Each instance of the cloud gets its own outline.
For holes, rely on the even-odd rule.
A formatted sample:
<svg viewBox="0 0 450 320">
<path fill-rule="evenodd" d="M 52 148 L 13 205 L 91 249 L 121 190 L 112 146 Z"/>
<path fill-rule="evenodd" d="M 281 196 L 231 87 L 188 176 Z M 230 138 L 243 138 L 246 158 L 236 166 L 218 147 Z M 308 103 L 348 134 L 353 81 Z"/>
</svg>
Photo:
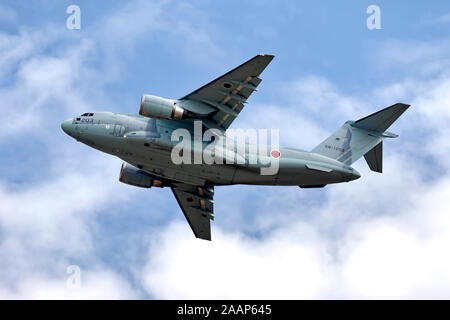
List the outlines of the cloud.
<svg viewBox="0 0 450 320">
<path fill-rule="evenodd" d="M 402 162 L 398 161 L 383 179 L 369 179 L 357 185 L 337 187 L 330 191 L 326 202 L 321 205 L 308 206 L 309 201 L 299 208 L 288 206 L 282 197 L 278 199 L 278 209 L 274 218 L 273 206 L 256 212 L 262 221 L 272 216 L 266 223 L 265 233 L 260 237 L 251 237 L 238 231 L 222 230 L 220 217 L 214 222 L 212 243 L 194 239 L 188 227 L 182 222 L 173 223 L 156 235 L 149 250 L 148 261 L 141 275 L 143 284 L 150 295 L 163 299 L 205 299 L 258 298 L 262 299 L 369 298 L 444 298 L 450 296 L 450 258 L 445 247 L 449 240 L 450 226 L 448 211 L 441 206 L 450 195 L 450 181 L 448 177 L 431 184 L 426 184 L 416 176 L 402 172 Z M 295 215 L 303 210 L 309 210 L 309 217 Z M 400 177 L 393 172 L 400 172 L 406 179 L 394 181 Z"/>
<path fill-rule="evenodd" d="M 18 34 L 0 33 L 0 83 L 7 84 L 0 89 L 0 110 L 9 120 L 0 141 L 19 132 L 31 132 L 42 126 L 45 116 L 51 112 L 55 115 L 71 114 L 84 112 L 93 106 L 106 105 L 112 110 L 117 102 L 106 94 L 108 85 L 122 78 L 124 67 L 124 56 L 128 58 L 133 56 L 143 43 L 152 43 L 177 44 L 177 51 L 172 50 L 172 46 L 166 50 L 177 57 L 181 53 L 183 57 L 202 63 L 215 60 L 221 54 L 211 35 L 206 17 L 192 6 L 186 3 L 175 3 L 168 1 L 147 2 L 138 0 L 123 5 L 109 15 L 99 19 L 95 29 L 83 28 L 80 33 L 70 33 L 52 24 L 44 25 L 41 29 L 21 28 Z M 162 34 L 170 39 L 161 38 Z"/>
<path fill-rule="evenodd" d="M 5 44 L 0 50 L 6 53 L 0 63 L 8 66 L 8 73 L 3 75 L 2 80 L 9 83 L 0 89 L 0 109 L 3 115 L 9 120 L 5 125 L 5 133 L 0 137 L 0 141 L 19 132 L 23 133 L 33 132 L 41 135 L 48 127 L 43 125 L 43 120 L 62 118 L 68 111 L 77 113 L 88 108 L 96 100 L 92 98 L 89 104 L 85 98 L 93 87 L 100 89 L 101 85 L 96 81 L 96 77 L 91 75 L 93 70 L 85 65 L 86 59 L 92 48 L 92 42 L 88 40 L 82 41 L 75 46 L 68 46 L 64 52 L 51 52 L 51 47 L 56 42 L 61 41 L 61 34 L 49 27 L 43 31 L 22 30 L 19 35 L 0 35 L 0 43 Z"/>
<path fill-rule="evenodd" d="M 270 104 L 257 103 L 243 110 L 238 120 L 230 128 L 258 128 L 279 129 L 281 145 L 299 148 L 309 151 L 330 135 L 332 130 L 336 130 L 347 120 L 354 118 L 356 114 L 363 114 L 367 109 L 367 103 L 361 99 L 341 93 L 339 88 L 325 78 L 317 75 L 307 75 L 294 80 L 289 85 L 283 84 L 273 90 L 280 92 L 283 98 Z"/>
<path fill-rule="evenodd" d="M 405 73 L 418 79 L 430 78 L 434 78 L 450 68 L 450 62 L 447 53 L 450 48 L 449 42 L 446 37 L 427 41 L 413 39 L 409 40 L 390 39 L 382 42 L 379 46 L 378 50 L 374 50 L 370 55 L 373 61 L 378 61 L 372 64 L 372 72 L 377 71 L 382 72 L 388 82 L 399 82 L 401 77 L 403 77 Z"/>
<path fill-rule="evenodd" d="M 446 208 L 441 205 L 450 194 L 450 181 L 447 177 L 433 186 L 422 187 L 420 198 L 411 203 L 394 218 L 379 218 L 362 225 L 355 225 L 352 236 L 354 240 L 352 244 L 346 248 L 345 262 L 342 266 L 343 271 L 343 279 L 346 284 L 348 294 L 353 292 L 353 296 L 368 298 L 448 298 L 450 294 L 450 258 L 445 247 L 449 240 L 450 222 Z"/>
<path fill-rule="evenodd" d="M 97 31 L 82 30 L 78 33 L 68 33 L 50 24 L 35 28 L 20 28 L 16 34 L 0 33 L 0 108 L 5 121 L 0 141 L 2 147 L 14 151 L 9 154 L 4 153 L 1 160 L 3 168 L 10 166 L 11 171 L 20 172 L 20 177 L 10 176 L 9 171 L 0 179 L 0 263 L 2 271 L 0 282 L 0 297 L 8 298 L 134 298 L 139 290 L 129 284 L 129 274 L 121 274 L 113 269 L 121 266 L 105 264 L 103 254 L 98 252 L 104 243 L 98 233 L 104 226 L 101 219 L 120 205 L 131 204 L 140 199 L 135 189 L 125 188 L 116 181 L 121 162 L 77 144 L 62 133 L 60 123 L 69 116 L 93 109 L 98 105 L 108 105 L 113 110 L 115 102 L 108 95 L 108 85 L 118 79 L 124 66 L 122 51 L 128 46 L 135 47 L 148 35 L 156 36 L 168 32 L 176 41 L 181 40 L 185 49 L 195 51 L 198 46 L 213 50 L 214 44 L 202 24 L 202 16 L 197 16 L 197 21 L 193 18 L 198 12 L 187 4 L 171 4 L 167 2 L 149 4 L 143 1 L 134 1 L 123 6 L 109 16 L 100 20 Z M 82 288 L 74 293 L 66 287 L 66 267 L 74 262 L 80 264 L 83 276 Z M 140 204 L 153 199 L 152 208 L 161 208 L 163 200 L 147 195 L 142 202 L 142 194 Z M 167 5 L 175 6 L 176 12 L 171 11 Z M 129 258 L 130 249 L 122 256 Z M 158 5 L 163 9 L 158 16 Z M 40 173 L 27 176 L 31 171 Z M 156 19 L 148 19 L 150 14 Z M 26 143 L 28 148 L 20 148 Z M 146 210 L 147 215 L 154 212 Z"/>
<path fill-rule="evenodd" d="M 149 263 L 143 272 L 143 285 L 154 297 L 162 299 L 173 299 L 180 298 L 187 299 L 250 298 L 254 299 L 291 297 L 295 295 L 299 298 L 317 294 L 321 287 L 326 286 L 326 279 L 323 273 L 322 266 L 318 264 L 321 260 L 313 246 L 293 244 L 288 237 L 272 237 L 267 241 L 260 241 L 249 239 L 238 233 L 226 234 L 214 229 L 214 242 L 199 241 L 193 238 L 191 233 L 187 231 L 185 224 L 175 222 L 164 231 L 166 235 L 154 243 L 149 259 Z"/>
<path fill-rule="evenodd" d="M 120 161 L 70 141 L 60 132 L 59 123 L 66 117 L 105 105 L 112 110 L 119 107 L 111 88 L 124 73 L 127 59 L 140 52 L 142 42 L 160 48 L 155 54 L 167 53 L 198 63 L 213 63 L 225 52 L 215 40 L 219 32 L 207 18 L 207 14 L 187 3 L 134 1 L 119 8 L 78 33 L 66 33 L 50 25 L 38 29 L 22 28 L 16 34 L 0 33 L 0 110 L 6 120 L 0 139 L 2 147 L 14 148 L 14 152 L 2 155 L 3 175 L 0 180 L 0 298 L 127 298 L 142 297 L 171 298 L 339 298 L 365 297 L 386 298 L 449 297 L 449 261 L 446 248 L 450 226 L 446 201 L 449 195 L 448 130 L 450 85 L 445 44 L 436 48 L 437 43 L 390 42 L 379 51 L 385 51 L 377 70 L 390 77 L 388 81 L 366 92 L 347 93 L 324 76 L 312 74 L 299 77 L 289 86 L 280 83 L 278 100 L 252 106 L 257 112 L 244 111 L 238 126 L 280 128 L 283 140 L 309 150 L 349 118 L 373 112 L 374 105 L 383 106 L 400 98 L 414 106 L 394 125 L 401 137 L 385 144 L 385 175 L 370 173 L 362 161 L 356 165 L 364 177 L 350 184 L 328 186 L 323 190 L 239 186 L 217 188 L 213 243 L 194 239 L 169 190 L 140 191 L 116 182 Z M 66 288 L 66 267 L 78 263 L 82 272 L 82 288 L 76 292 Z M 20 172 L 20 179 L 10 179 L 9 171 Z M 418 48 L 405 58 L 403 48 Z M 154 224 L 146 228 L 142 226 L 149 221 Z"/>
<path fill-rule="evenodd" d="M 394 126 L 401 135 L 399 139 L 385 142 L 384 175 L 371 173 L 362 161 L 355 164 L 364 177 L 352 183 L 326 187 L 319 196 L 312 191 L 295 188 L 251 188 L 249 192 L 238 191 L 244 187 L 228 187 L 223 197 L 216 195 L 216 217 L 213 227 L 213 243 L 193 239 L 191 232 L 182 222 L 174 222 L 153 237 L 149 250 L 147 262 L 140 275 L 145 288 L 149 294 L 158 298 L 181 299 L 217 298 L 221 299 L 244 298 L 279 299 L 352 298 L 399 299 L 410 298 L 443 299 L 450 297 L 450 259 L 446 245 L 449 241 L 450 227 L 449 210 L 445 203 L 450 194 L 447 130 L 450 114 L 448 99 L 450 73 L 444 58 L 432 63 L 442 62 L 441 71 L 425 78 L 405 66 L 398 78 L 361 94 L 347 95 L 327 80 L 317 76 L 310 76 L 297 80 L 292 91 L 292 97 L 298 97 L 300 107 L 312 131 L 322 132 L 328 121 L 320 122 L 320 114 L 324 110 L 330 111 L 330 118 L 348 117 L 352 112 L 369 109 L 366 102 L 403 99 L 413 105 Z M 296 112 L 288 103 L 278 107 L 286 118 L 296 118 Z M 299 133 L 298 121 L 283 121 L 283 130 Z M 430 62 L 425 55 L 417 55 L 416 62 L 423 66 Z M 262 110 L 272 110 L 267 106 L 262 106 Z"/>
<path fill-rule="evenodd" d="M 5 299 L 58 299 L 56 300 L 66 299 L 136 299 L 136 293 L 126 280 L 116 273 L 105 268 L 98 270 L 86 271 L 81 270 L 81 280 L 79 288 L 73 288 L 66 285 L 68 274 L 60 274 L 59 276 L 49 277 L 34 274 L 30 275 L 24 274 L 17 286 L 14 290 L 8 291 L 0 291 L 0 298 Z M 68 265 L 60 267 L 62 271 Z"/>
<path fill-rule="evenodd" d="M 222 52 L 216 43 L 214 25 L 210 23 L 207 15 L 187 2 L 161 1 L 148 1 L 138 0 L 125 4 L 118 10 L 104 18 L 99 24 L 100 30 L 99 39 L 107 50 L 107 55 L 118 54 L 123 51 L 132 53 L 139 49 L 143 43 L 156 43 L 169 54 L 179 58 L 180 54 L 191 61 L 205 63 L 209 61 L 216 61 L 217 57 L 222 57 Z M 148 52 L 150 56 L 154 52 Z"/>
<path fill-rule="evenodd" d="M 73 296 L 88 297 L 121 297 L 119 292 L 109 292 L 108 287 L 122 286 L 119 282 L 127 282 L 106 266 L 99 268 L 100 262 L 95 253 L 95 237 L 96 222 L 95 217 L 102 209 L 110 208 L 127 199 L 127 192 L 119 191 L 120 187 L 115 178 L 111 180 L 109 172 L 117 172 L 119 162 L 113 159 L 105 160 L 102 156 L 85 154 L 83 161 L 65 161 L 65 156 L 48 164 L 54 170 L 33 186 L 0 182 L 0 219 L 1 239 L 0 249 L 2 276 L 0 280 L 3 297 L 37 298 L 56 297 L 65 287 L 65 268 L 73 261 L 83 261 L 82 271 L 87 275 L 84 288 Z M 66 152 L 68 156 L 75 160 L 77 156 L 75 152 Z M 31 286 L 42 284 L 48 280 L 48 286 Z M 92 290 L 97 284 L 108 284 Z M 98 273 L 98 278 L 92 274 Z M 127 296 L 125 291 L 123 297 Z"/>
</svg>

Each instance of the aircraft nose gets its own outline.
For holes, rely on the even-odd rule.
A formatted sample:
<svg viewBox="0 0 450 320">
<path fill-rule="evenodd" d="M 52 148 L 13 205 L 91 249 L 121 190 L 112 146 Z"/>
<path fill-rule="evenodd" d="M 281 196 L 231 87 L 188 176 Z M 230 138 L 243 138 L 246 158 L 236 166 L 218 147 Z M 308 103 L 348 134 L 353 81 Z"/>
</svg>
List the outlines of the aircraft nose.
<svg viewBox="0 0 450 320">
<path fill-rule="evenodd" d="M 72 134 L 72 123 L 73 119 L 71 118 L 66 120 L 61 124 L 61 126 L 62 130 L 67 134 L 71 136 Z"/>
</svg>

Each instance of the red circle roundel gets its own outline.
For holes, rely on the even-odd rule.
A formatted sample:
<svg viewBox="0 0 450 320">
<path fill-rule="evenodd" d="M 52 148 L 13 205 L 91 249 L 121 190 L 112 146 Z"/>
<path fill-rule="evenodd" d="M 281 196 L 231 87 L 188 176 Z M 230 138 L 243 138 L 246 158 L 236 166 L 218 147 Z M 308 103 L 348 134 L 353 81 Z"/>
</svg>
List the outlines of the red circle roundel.
<svg viewBox="0 0 450 320">
<path fill-rule="evenodd" d="M 281 154 L 278 150 L 272 150 L 271 152 L 271 156 L 274 158 L 278 158 L 282 155 Z"/>
</svg>

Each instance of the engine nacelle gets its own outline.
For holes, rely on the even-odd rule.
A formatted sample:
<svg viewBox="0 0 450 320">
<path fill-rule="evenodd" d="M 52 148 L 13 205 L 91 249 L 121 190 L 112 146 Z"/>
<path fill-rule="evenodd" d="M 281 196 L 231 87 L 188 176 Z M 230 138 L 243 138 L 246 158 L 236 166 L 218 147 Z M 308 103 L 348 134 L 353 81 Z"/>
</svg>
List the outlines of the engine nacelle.
<svg viewBox="0 0 450 320">
<path fill-rule="evenodd" d="M 121 168 L 119 180 L 120 182 L 131 185 L 144 188 L 157 187 L 164 187 L 162 180 L 146 172 L 127 163 L 123 163 Z"/>
<path fill-rule="evenodd" d="M 141 99 L 139 114 L 144 116 L 149 117 L 167 120 L 174 119 L 182 119 L 186 113 L 184 109 L 176 105 L 176 102 L 173 100 L 150 95 L 143 95 Z"/>
</svg>

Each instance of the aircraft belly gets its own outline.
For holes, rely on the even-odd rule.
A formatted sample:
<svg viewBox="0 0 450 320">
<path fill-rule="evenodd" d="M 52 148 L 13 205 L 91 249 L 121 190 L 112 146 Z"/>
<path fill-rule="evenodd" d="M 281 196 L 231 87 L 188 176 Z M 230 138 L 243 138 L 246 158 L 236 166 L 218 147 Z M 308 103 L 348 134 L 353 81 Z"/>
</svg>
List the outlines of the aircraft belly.
<svg viewBox="0 0 450 320">
<path fill-rule="evenodd" d="M 339 173 L 334 171 L 329 172 L 325 172 L 316 170 L 311 170 L 306 168 L 298 169 L 286 168 L 288 169 L 280 169 L 279 175 L 279 179 L 277 179 L 277 185 L 310 185 L 327 184 L 340 182 L 343 176 Z"/>
<path fill-rule="evenodd" d="M 237 167 L 232 183 L 235 184 L 245 184 L 266 185 L 276 185 L 278 175 L 261 175 L 259 168 L 241 168 Z"/>
<path fill-rule="evenodd" d="M 127 145 L 127 152 L 122 152 L 119 156 L 128 162 L 138 167 L 142 166 L 144 170 L 157 176 L 186 183 L 198 185 L 203 185 L 207 183 L 215 185 L 244 184 L 267 185 L 313 185 L 334 183 L 342 181 L 342 175 L 335 171 L 324 172 L 319 165 L 309 165 L 301 159 L 285 159 L 279 163 L 279 169 L 277 174 L 273 175 L 262 175 L 259 167 L 245 167 L 230 165 L 183 164 L 177 165 L 172 162 L 170 150 L 152 145 L 145 147 L 133 145 Z"/>
<path fill-rule="evenodd" d="M 233 180 L 233 184 L 244 184 L 267 185 L 280 185 L 287 186 L 312 185 L 336 183 L 342 181 L 342 175 L 335 171 L 327 172 L 308 169 L 304 165 L 297 167 L 285 167 L 279 168 L 277 175 L 261 175 L 259 169 L 238 168 Z"/>
<path fill-rule="evenodd" d="M 224 165 L 187 164 L 176 165 L 172 162 L 169 151 L 161 149 L 157 149 L 149 147 L 143 150 L 142 148 L 134 149 L 131 156 L 124 156 L 122 152 L 121 158 L 126 161 L 136 166 L 142 166 L 144 170 L 161 177 L 191 184 L 203 185 L 207 182 L 214 184 L 222 185 L 231 184 L 236 169 L 232 166 Z"/>
</svg>

